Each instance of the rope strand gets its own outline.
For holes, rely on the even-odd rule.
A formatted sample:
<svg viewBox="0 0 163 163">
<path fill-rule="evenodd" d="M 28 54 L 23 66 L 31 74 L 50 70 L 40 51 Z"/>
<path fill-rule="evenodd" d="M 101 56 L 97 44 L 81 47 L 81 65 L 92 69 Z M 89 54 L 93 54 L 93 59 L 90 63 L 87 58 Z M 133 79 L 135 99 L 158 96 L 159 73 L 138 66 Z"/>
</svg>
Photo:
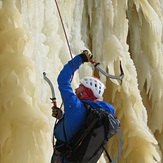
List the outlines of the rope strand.
<svg viewBox="0 0 163 163">
<path fill-rule="evenodd" d="M 70 45 L 68 39 L 64 25 L 62 17 L 60 11 L 57 1 L 58 0 L 55 0 L 55 1 L 57 8 L 58 12 L 61 22 L 64 33 L 66 40 L 69 51 L 72 61 L 72 62 L 74 69 L 74 73 L 75 71 L 75 67 L 73 58 Z M 75 74 L 73 74 L 71 79 L 70 81 L 71 83 L 74 75 Z M 61 108 L 62 106 L 64 104 L 61 104 Z"/>
<path fill-rule="evenodd" d="M 70 53 L 71 59 L 73 58 L 70 46 L 66 32 L 62 18 L 59 8 L 57 1 L 58 0 L 55 0 L 55 1 L 57 8 L 58 12 L 61 22 L 64 33 L 66 40 L 68 48 Z"/>
<path fill-rule="evenodd" d="M 70 45 L 68 39 L 64 25 L 62 17 L 60 11 L 57 1 L 58 0 L 55 0 L 55 2 L 58 12 L 62 26 L 64 33 L 67 44 L 69 50 L 70 56 L 72 60 L 72 64 L 74 68 L 74 72 L 75 72 L 75 67 L 73 58 Z M 74 75 L 75 74 L 73 74 L 71 78 L 70 82 L 72 82 Z M 63 100 L 60 106 L 60 110 L 61 109 L 63 105 Z M 58 121 L 56 121 L 55 126 L 57 122 Z"/>
</svg>

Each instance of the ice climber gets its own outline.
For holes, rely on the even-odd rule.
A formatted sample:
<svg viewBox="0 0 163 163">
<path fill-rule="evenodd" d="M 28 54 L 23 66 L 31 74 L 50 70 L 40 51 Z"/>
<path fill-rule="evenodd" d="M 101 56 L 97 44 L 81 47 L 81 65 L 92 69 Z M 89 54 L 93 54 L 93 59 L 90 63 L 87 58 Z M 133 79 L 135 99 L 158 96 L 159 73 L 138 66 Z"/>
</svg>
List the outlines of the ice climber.
<svg viewBox="0 0 163 163">
<path fill-rule="evenodd" d="M 81 65 L 85 62 L 89 62 L 93 59 L 93 55 L 88 52 L 88 50 L 84 50 L 81 54 L 77 55 L 64 66 L 59 75 L 57 81 L 58 81 L 59 89 L 63 101 L 64 107 L 64 113 L 56 107 L 52 107 L 52 116 L 58 119 L 58 123 L 56 125 L 54 129 L 54 136 L 56 140 L 56 142 L 54 146 L 54 152 L 51 161 L 51 163 L 67 163 L 66 159 L 57 151 L 57 148 L 62 146 L 65 142 L 70 141 L 73 137 L 79 130 L 83 124 L 86 118 L 86 111 L 85 107 L 82 102 L 84 102 L 90 105 L 93 109 L 101 108 L 113 114 L 114 116 L 114 107 L 106 102 L 97 99 L 101 98 L 104 92 L 105 87 L 103 83 L 98 79 L 94 77 L 84 77 L 80 82 L 80 83 L 79 87 L 75 89 L 75 94 L 71 86 L 71 78 L 76 70 L 78 70 Z"/>
</svg>

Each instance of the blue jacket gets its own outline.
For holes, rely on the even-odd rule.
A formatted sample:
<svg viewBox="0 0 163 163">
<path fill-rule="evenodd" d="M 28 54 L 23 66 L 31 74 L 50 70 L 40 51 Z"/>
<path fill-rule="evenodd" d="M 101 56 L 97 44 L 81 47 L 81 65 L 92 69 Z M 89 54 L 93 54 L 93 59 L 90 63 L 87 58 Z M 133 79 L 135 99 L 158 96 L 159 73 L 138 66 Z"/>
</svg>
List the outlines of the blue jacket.
<svg viewBox="0 0 163 163">
<path fill-rule="evenodd" d="M 65 136 L 64 135 L 63 124 L 64 122 L 64 126 L 67 140 L 68 142 L 82 126 L 86 118 L 86 110 L 83 104 L 83 102 L 84 102 L 88 103 L 93 109 L 102 108 L 111 113 L 114 114 L 114 107 L 106 102 L 100 101 L 82 100 L 82 101 L 74 94 L 70 81 L 73 74 L 79 68 L 82 63 L 82 60 L 80 56 L 78 55 L 71 60 L 67 63 L 61 71 L 57 79 L 61 96 L 64 104 L 64 112 L 63 116 L 59 121 L 54 130 L 54 134 L 55 138 L 60 140 L 66 142 Z"/>
</svg>

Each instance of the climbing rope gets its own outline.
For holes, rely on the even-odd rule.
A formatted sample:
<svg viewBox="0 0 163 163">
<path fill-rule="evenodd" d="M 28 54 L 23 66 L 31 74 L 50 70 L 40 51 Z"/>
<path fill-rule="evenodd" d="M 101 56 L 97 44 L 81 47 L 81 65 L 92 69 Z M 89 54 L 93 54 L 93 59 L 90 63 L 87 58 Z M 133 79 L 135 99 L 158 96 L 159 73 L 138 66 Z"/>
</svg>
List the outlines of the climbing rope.
<svg viewBox="0 0 163 163">
<path fill-rule="evenodd" d="M 69 50 L 69 54 L 70 54 L 72 60 L 72 64 L 74 68 L 74 71 L 75 73 L 75 69 L 74 62 L 72 54 L 70 45 L 68 39 L 66 31 L 64 25 L 62 17 L 60 11 L 57 1 L 58 0 L 55 0 L 55 2 L 58 12 L 62 26 L 64 33 L 67 44 Z M 71 83 L 74 75 L 75 74 L 73 74 L 70 81 Z M 62 101 L 60 108 L 61 109 L 63 105 L 63 103 Z"/>
<path fill-rule="evenodd" d="M 73 58 L 70 46 L 66 32 L 63 21 L 60 11 L 57 1 L 58 0 L 55 0 L 56 5 L 60 19 L 64 33 L 66 40 L 69 51 L 71 58 L 72 59 Z"/>
</svg>

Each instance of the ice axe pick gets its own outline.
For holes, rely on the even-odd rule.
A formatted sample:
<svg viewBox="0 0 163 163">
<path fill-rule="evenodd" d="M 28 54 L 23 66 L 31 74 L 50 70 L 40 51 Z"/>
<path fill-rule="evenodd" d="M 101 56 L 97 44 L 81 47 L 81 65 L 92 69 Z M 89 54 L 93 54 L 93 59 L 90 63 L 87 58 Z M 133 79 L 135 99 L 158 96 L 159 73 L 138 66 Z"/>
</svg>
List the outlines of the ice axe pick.
<svg viewBox="0 0 163 163">
<path fill-rule="evenodd" d="M 99 66 L 101 64 L 97 62 L 93 59 L 92 58 L 91 62 L 94 66 L 95 68 L 99 70 L 102 74 L 109 78 L 114 79 L 116 79 L 120 81 L 121 83 L 119 84 L 122 84 L 122 82 L 124 75 L 123 69 L 121 64 L 121 60 L 120 63 L 120 70 L 121 74 L 119 76 L 113 75 L 110 74 L 106 72 Z"/>
</svg>

